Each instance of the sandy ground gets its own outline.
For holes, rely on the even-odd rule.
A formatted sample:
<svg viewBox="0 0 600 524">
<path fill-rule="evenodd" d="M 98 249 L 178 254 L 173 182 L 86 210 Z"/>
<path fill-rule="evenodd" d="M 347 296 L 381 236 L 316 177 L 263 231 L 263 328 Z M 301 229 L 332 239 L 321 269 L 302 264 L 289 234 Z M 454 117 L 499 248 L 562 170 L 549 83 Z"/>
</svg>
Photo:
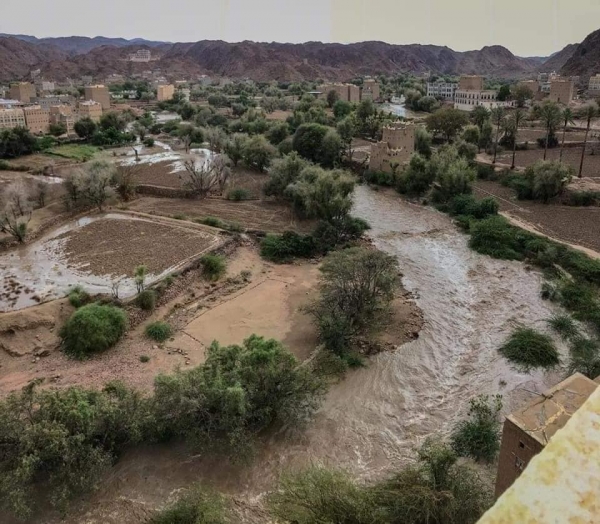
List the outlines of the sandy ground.
<svg viewBox="0 0 600 524">
<path fill-rule="evenodd" d="M 171 224 L 146 220 L 132 220 L 104 218 L 59 236 L 58 240 L 64 240 L 64 251 L 67 260 L 72 266 L 83 267 L 95 275 L 131 275 L 136 267 L 143 263 L 147 266 L 150 273 L 159 273 L 185 259 L 203 251 L 215 243 L 215 235 L 196 226 L 179 221 Z"/>
<path fill-rule="evenodd" d="M 225 221 L 243 224 L 246 228 L 278 233 L 287 230 L 296 230 L 302 232 L 311 232 L 315 225 L 313 221 L 302 221 L 295 218 L 289 206 L 270 201 L 253 201 L 233 202 L 214 198 L 198 200 L 144 197 L 140 197 L 128 205 L 130 210 L 160 215 L 169 216 L 181 214 L 191 219 L 198 218 L 215 217 Z"/>
<path fill-rule="evenodd" d="M 550 204 L 546 205 L 538 202 L 521 200 L 517 199 L 513 190 L 493 181 L 477 180 L 474 185 L 474 194 L 479 197 L 494 196 L 498 201 L 502 212 L 514 217 L 529 228 L 560 241 L 581 246 L 587 249 L 600 252 L 600 207 L 578 207 Z"/>
</svg>

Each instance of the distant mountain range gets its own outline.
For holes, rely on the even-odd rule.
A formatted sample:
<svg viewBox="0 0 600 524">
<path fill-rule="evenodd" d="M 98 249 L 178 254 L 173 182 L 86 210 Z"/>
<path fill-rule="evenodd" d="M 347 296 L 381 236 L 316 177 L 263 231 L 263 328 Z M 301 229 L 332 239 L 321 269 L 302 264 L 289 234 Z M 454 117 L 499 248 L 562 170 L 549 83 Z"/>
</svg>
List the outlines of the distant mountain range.
<svg viewBox="0 0 600 524">
<path fill-rule="evenodd" d="M 588 36 L 582 44 L 572 44 L 549 57 L 517 57 L 503 46 L 488 46 L 475 51 L 458 52 L 444 46 L 426 45 L 396 45 L 375 41 L 346 44 L 311 42 L 295 44 L 245 42 L 203 41 L 192 43 L 174 43 L 144 40 L 98 37 L 93 38 L 77 36 L 39 39 L 28 35 L 0 35 L 0 82 L 27 78 L 32 69 L 41 69 L 44 78 L 55 80 L 91 75 L 99 79 L 111 73 L 130 74 L 150 69 L 159 69 L 166 77 L 177 78 L 200 74 L 238 78 L 250 78 L 257 81 L 277 80 L 286 81 L 299 81 L 307 79 L 347 80 L 359 75 L 406 72 L 420 73 L 428 71 L 438 74 L 456 75 L 465 74 L 481 74 L 497 78 L 521 78 L 530 77 L 540 71 L 557 71 L 584 76 L 595 73 L 600 56 L 600 30 Z M 127 62 L 128 55 L 139 49 L 150 49 L 156 58 L 151 64 Z"/>
</svg>

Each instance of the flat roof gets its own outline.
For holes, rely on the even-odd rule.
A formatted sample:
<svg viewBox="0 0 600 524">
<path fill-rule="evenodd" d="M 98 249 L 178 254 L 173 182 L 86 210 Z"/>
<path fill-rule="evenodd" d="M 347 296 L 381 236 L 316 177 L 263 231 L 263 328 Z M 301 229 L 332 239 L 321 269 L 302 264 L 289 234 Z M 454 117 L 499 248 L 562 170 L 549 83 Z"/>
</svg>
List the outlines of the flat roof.
<svg viewBox="0 0 600 524">
<path fill-rule="evenodd" d="M 509 415 L 507 419 L 545 446 L 556 432 L 567 424 L 572 416 L 585 402 L 598 387 L 598 383 L 579 373 L 575 373 L 536 398 L 527 405 Z"/>
</svg>

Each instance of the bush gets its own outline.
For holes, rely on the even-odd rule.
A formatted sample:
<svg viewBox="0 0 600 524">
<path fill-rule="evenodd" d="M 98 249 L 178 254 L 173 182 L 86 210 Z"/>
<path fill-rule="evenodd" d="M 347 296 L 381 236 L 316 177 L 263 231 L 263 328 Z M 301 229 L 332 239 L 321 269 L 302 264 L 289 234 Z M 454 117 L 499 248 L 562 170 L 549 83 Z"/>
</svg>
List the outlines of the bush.
<svg viewBox="0 0 600 524">
<path fill-rule="evenodd" d="M 498 351 L 508 360 L 524 371 L 528 372 L 532 369 L 537 368 L 542 368 L 546 369 L 553 368 L 560 364 L 559 354 L 551 338 L 547 335 L 538 332 L 531 328 L 520 327 L 510 336 L 508 340 Z"/>
<path fill-rule="evenodd" d="M 139 308 L 145 311 L 153 311 L 155 307 L 156 303 L 156 293 L 154 290 L 146 289 L 138 294 L 136 298 L 136 303 Z"/>
<path fill-rule="evenodd" d="M 62 349 L 70 356 L 80 359 L 86 358 L 93 353 L 104 351 L 114 345 L 126 331 L 127 319 L 125 312 L 113 306 L 93 304 L 88 304 L 75 311 L 60 330 L 60 335 L 62 342 Z"/>
<path fill-rule="evenodd" d="M 30 516 L 38 503 L 47 511 L 47 502 L 64 512 L 71 497 L 93 488 L 124 446 L 143 440 L 148 419 L 148 403 L 137 393 L 118 383 L 110 383 L 101 391 L 94 389 L 86 390 L 76 387 L 57 390 L 38 390 L 33 382 L 25 388 L 0 401 L 0 441 L 2 445 L 0 456 L 0 507 L 3 511 L 3 521 L 10 520 L 8 511 L 22 518 Z M 77 313 L 93 306 L 84 306 Z"/>
<path fill-rule="evenodd" d="M 215 341 L 208 350 L 206 362 L 197 368 L 177 372 L 172 376 L 160 375 L 155 380 L 154 410 L 157 418 L 157 432 L 162 438 L 175 437 L 185 437 L 194 441 L 200 446 L 224 448 L 243 457 L 257 434 L 273 424 L 297 426 L 308 418 L 318 406 L 324 391 L 324 384 L 311 373 L 307 367 L 298 365 L 298 360 L 279 342 L 252 335 L 241 345 L 221 346 Z"/>
<path fill-rule="evenodd" d="M 143 144 L 147 147 L 150 148 L 154 146 L 155 142 L 154 138 L 152 137 L 148 137 L 143 140 Z"/>
<path fill-rule="evenodd" d="M 158 321 L 150 324 L 146 327 L 145 332 L 146 336 L 158 342 L 163 342 L 170 338 L 172 334 L 172 330 L 171 326 L 167 323 L 162 321 Z"/>
<path fill-rule="evenodd" d="M 574 340 L 571 345 L 568 363 L 568 370 L 570 374 L 577 372 L 581 373 L 593 380 L 600 375 L 600 341 L 579 337 Z"/>
<path fill-rule="evenodd" d="M 356 335 L 376 330 L 379 325 L 386 321 L 394 295 L 397 280 L 398 268 L 396 259 L 382 252 L 363 248 L 351 248 L 329 254 L 320 268 L 322 274 L 319 285 L 320 297 L 305 309 L 311 314 L 318 329 L 321 342 L 329 349 L 337 354 L 347 353 L 350 340 Z"/>
<path fill-rule="evenodd" d="M 251 196 L 250 192 L 246 189 L 240 188 L 236 188 L 228 192 L 226 196 L 227 200 L 234 201 L 239 201 L 250 200 Z"/>
<path fill-rule="evenodd" d="M 230 516 L 230 510 L 226 501 L 222 495 L 203 490 L 198 486 L 189 490 L 176 501 L 154 515 L 148 522 L 148 524 L 226 524 L 231 523 Z"/>
<path fill-rule="evenodd" d="M 309 235 L 301 235 L 291 231 L 285 231 L 282 235 L 268 234 L 261 242 L 260 254 L 264 258 L 271 261 L 281 263 L 289 262 L 295 258 L 309 258 L 315 256 L 317 253 L 316 243 L 313 237 Z"/>
<path fill-rule="evenodd" d="M 387 187 L 395 187 L 397 184 L 397 177 L 395 174 L 381 171 L 366 171 L 364 175 L 364 181 L 370 184 Z"/>
<path fill-rule="evenodd" d="M 478 219 L 488 218 L 488 216 L 497 215 L 499 207 L 498 203 L 493 197 L 487 197 L 479 201 L 471 195 L 459 195 L 450 200 L 448 207 L 449 213 L 454 216 L 461 215 L 472 217 Z"/>
<path fill-rule="evenodd" d="M 596 191 L 569 191 L 567 199 L 565 203 L 570 206 L 596 206 L 600 205 L 600 192 Z"/>
<path fill-rule="evenodd" d="M 91 299 L 90 295 L 85 291 L 81 285 L 77 285 L 69 292 L 68 297 L 70 303 L 73 307 L 78 308 L 89 303 Z"/>
<path fill-rule="evenodd" d="M 469 244 L 471 248 L 480 253 L 488 255 L 495 258 L 511 260 L 523 260 L 524 256 L 522 246 L 519 241 L 518 230 L 509 224 L 507 220 L 499 216 L 492 216 L 472 224 L 470 231 L 471 236 Z"/>
<path fill-rule="evenodd" d="M 556 333 L 560 335 L 563 340 L 573 340 L 580 337 L 580 333 L 576 324 L 570 316 L 557 314 L 552 317 L 547 321 L 549 325 Z"/>
<path fill-rule="evenodd" d="M 207 217 L 200 219 L 196 220 L 198 223 L 217 228 L 224 228 L 224 224 L 220 219 L 213 217 Z"/>
<path fill-rule="evenodd" d="M 498 453 L 500 445 L 500 424 L 499 414 L 502 408 L 501 395 L 490 398 L 485 394 L 470 401 L 469 419 L 459 422 L 455 427 L 451 437 L 452 447 L 459 456 L 470 457 L 478 461 L 492 462 Z"/>
<path fill-rule="evenodd" d="M 202 267 L 204 277 L 211 281 L 215 281 L 220 279 L 224 274 L 226 270 L 226 262 L 224 257 L 219 255 L 215 255 L 207 254 L 200 259 L 200 263 Z"/>
<path fill-rule="evenodd" d="M 435 173 L 431 171 L 429 164 L 425 157 L 418 154 L 413 154 L 408 167 L 404 172 L 399 175 L 398 179 L 397 190 L 401 193 L 411 195 L 421 195 L 428 191 L 435 177 Z"/>
<path fill-rule="evenodd" d="M 477 167 L 477 178 L 484 180 L 490 180 L 494 179 L 495 175 L 495 170 L 493 166 L 486 164 L 477 164 L 476 169 Z"/>
</svg>

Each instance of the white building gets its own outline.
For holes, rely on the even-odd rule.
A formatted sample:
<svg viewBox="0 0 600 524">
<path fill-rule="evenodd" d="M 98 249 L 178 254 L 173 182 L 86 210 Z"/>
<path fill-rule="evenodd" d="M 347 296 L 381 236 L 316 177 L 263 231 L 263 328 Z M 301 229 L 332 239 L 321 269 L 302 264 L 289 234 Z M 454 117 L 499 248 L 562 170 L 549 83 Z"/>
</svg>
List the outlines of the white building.
<svg viewBox="0 0 600 524">
<path fill-rule="evenodd" d="M 135 52 L 129 55 L 129 60 L 132 62 L 137 62 L 141 63 L 150 62 L 152 58 L 151 51 L 146 49 L 140 49 Z"/>
<path fill-rule="evenodd" d="M 459 90 L 455 91 L 454 108 L 457 109 L 469 112 L 478 106 L 482 106 L 489 110 L 498 107 L 511 107 L 514 103 L 511 101 L 497 101 L 497 91 L 493 90 Z"/>
<path fill-rule="evenodd" d="M 437 81 L 435 82 L 427 82 L 427 96 L 438 98 L 445 100 L 454 100 L 455 93 L 458 88 L 458 84 L 446 82 Z"/>
<path fill-rule="evenodd" d="M 600 95 L 600 74 L 596 74 L 595 76 L 590 77 L 588 91 L 589 89 L 589 95 L 592 96 L 596 96 Z"/>
</svg>

